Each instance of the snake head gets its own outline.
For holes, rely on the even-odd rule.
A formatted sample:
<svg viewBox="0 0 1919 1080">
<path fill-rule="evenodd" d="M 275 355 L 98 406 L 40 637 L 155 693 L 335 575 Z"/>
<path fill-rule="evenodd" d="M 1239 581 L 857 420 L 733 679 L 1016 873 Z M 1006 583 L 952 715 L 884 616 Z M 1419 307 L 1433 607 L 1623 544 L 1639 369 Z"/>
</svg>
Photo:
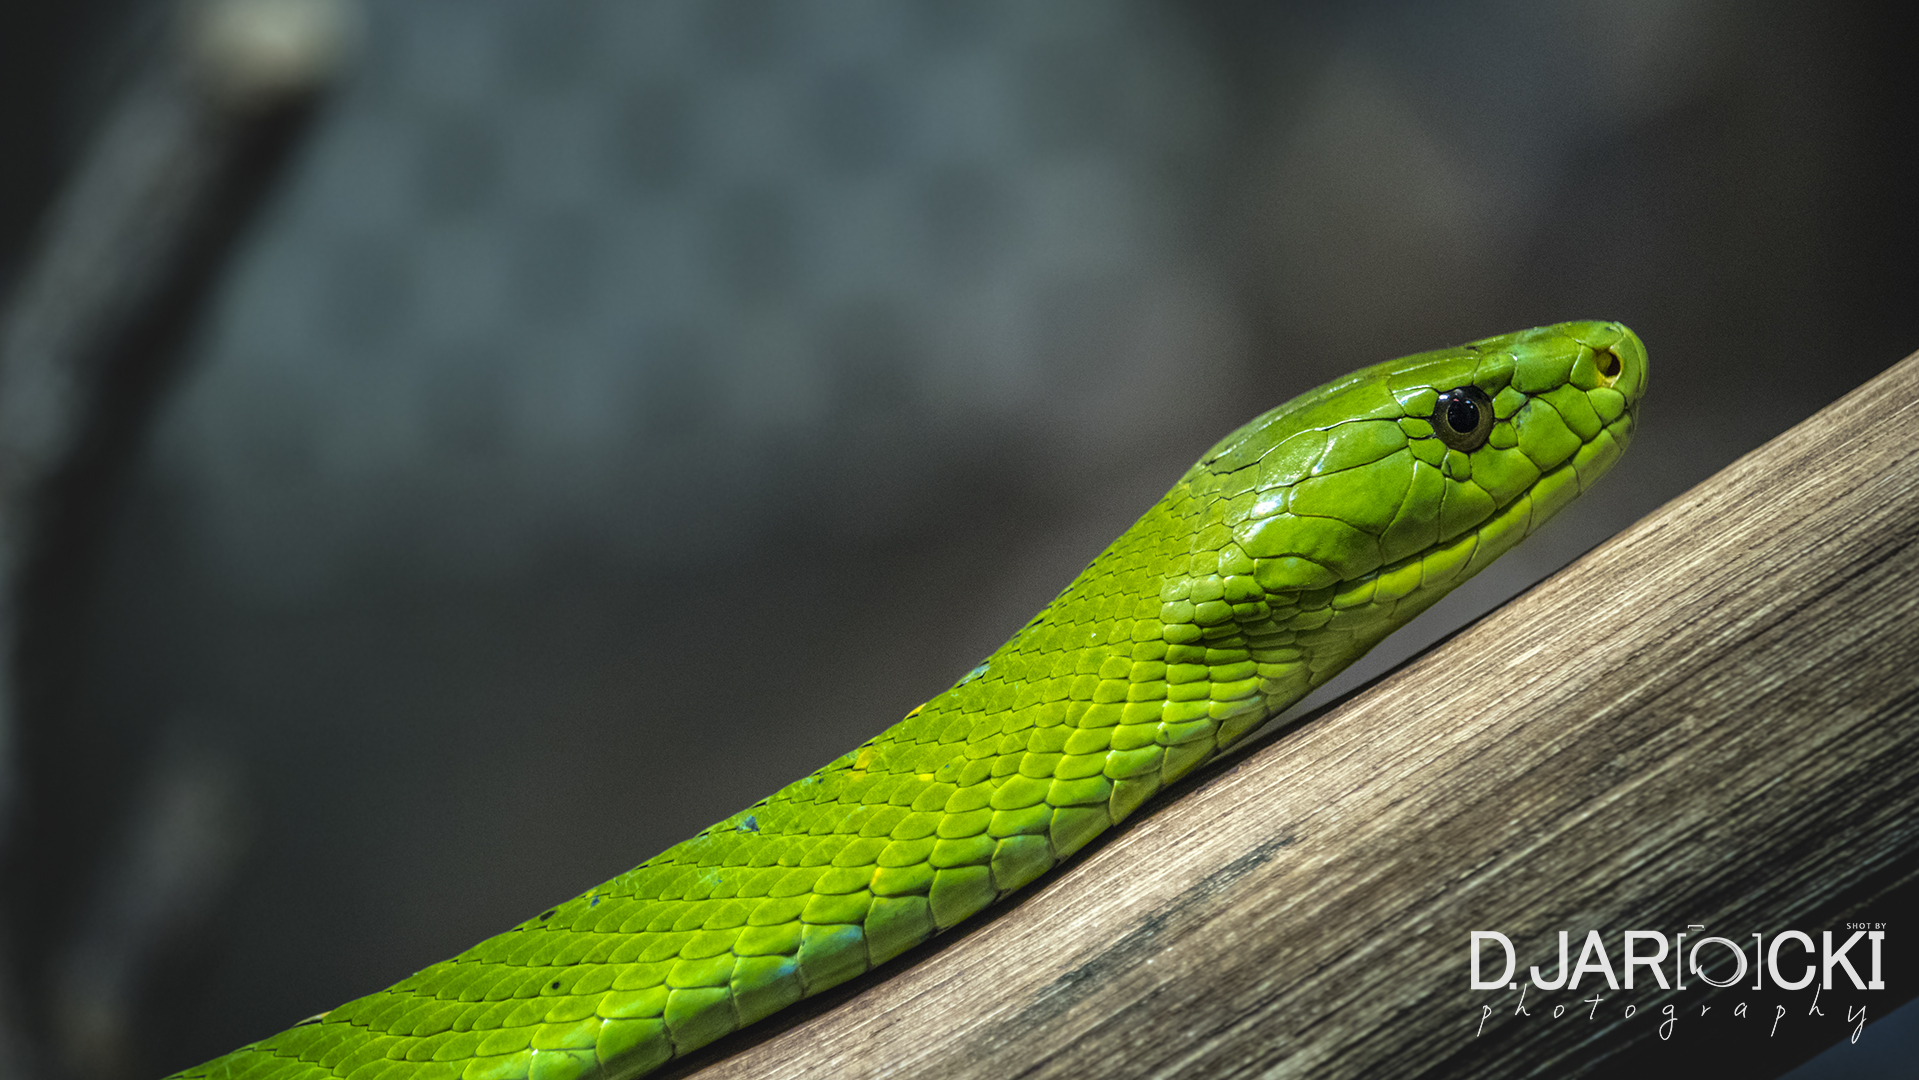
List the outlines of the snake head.
<svg viewBox="0 0 1919 1080">
<path fill-rule="evenodd" d="M 1333 590 L 1332 610 L 1363 607 L 1398 625 L 1517 543 L 1604 474 L 1623 452 L 1631 436 L 1647 375 L 1646 352 L 1636 335 L 1616 322 L 1573 322 L 1527 330 L 1374 365 L 1295 399 L 1257 418 L 1220 442 L 1185 478 L 1185 485 L 1254 565 L 1257 583 L 1274 599 Z"/>
</svg>

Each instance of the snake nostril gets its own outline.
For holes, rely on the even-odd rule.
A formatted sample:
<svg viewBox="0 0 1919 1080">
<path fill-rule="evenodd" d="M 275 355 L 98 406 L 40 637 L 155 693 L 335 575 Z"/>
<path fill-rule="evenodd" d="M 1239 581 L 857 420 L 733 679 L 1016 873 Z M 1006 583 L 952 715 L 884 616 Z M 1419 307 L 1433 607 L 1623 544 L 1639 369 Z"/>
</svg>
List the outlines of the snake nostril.
<svg viewBox="0 0 1919 1080">
<path fill-rule="evenodd" d="M 1608 380 L 1615 379 L 1621 374 L 1622 364 L 1618 356 L 1609 350 L 1598 352 L 1595 356 L 1595 360 L 1599 373 Z"/>
</svg>

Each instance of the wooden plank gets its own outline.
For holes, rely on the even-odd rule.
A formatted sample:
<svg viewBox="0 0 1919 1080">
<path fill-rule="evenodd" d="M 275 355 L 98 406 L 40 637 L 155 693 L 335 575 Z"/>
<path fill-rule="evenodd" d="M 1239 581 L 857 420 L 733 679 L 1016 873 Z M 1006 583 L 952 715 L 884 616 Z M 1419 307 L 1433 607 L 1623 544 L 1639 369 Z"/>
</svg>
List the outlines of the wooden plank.
<svg viewBox="0 0 1919 1080">
<path fill-rule="evenodd" d="M 1512 1015 L 1517 993 L 1469 989 L 1468 932 L 1498 929 L 1521 947 L 1519 981 L 1559 930 L 1603 929 L 1615 966 L 1623 930 L 1737 935 L 1826 928 L 1919 874 L 1919 466 L 1919 353 L 1642 520 L 1546 582 L 1299 729 L 1210 774 L 984 925 L 703 1051 L 674 1072 L 712 1077 L 1312 1075 L 1574 1075 L 1655 1034 L 1660 1006 L 1734 1001 L 1695 982 L 1674 990 L 1603 991 L 1610 1005 L 1572 1023 Z M 1845 1032 L 1840 1021 L 1786 1055 L 1754 1024 L 1752 1040 L 1780 1069 Z M 1871 999 L 1876 1018 L 1913 992 L 1905 981 Z M 1572 999 L 1531 990 L 1534 1010 Z M 1482 1001 L 1499 1006 L 1478 1032 Z"/>
</svg>

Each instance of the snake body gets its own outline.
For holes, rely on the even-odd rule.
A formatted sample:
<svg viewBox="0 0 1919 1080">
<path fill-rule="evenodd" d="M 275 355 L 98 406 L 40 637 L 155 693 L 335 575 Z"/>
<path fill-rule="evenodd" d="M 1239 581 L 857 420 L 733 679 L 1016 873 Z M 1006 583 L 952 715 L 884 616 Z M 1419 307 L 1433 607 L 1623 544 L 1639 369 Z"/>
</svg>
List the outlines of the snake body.
<svg viewBox="0 0 1919 1080">
<path fill-rule="evenodd" d="M 403 981 L 179 1075 L 230 1080 L 625 1080 L 887 961 L 1030 883 L 1180 778 L 1300 698 L 1519 541 L 1603 474 L 1628 445 L 1647 372 L 1643 344 L 1618 323 L 1576 322 L 1524 331 L 1367 367 L 1262 414 L 1218 443 L 1055 599 L 966 677 L 854 751 L 623 874 Z"/>
</svg>

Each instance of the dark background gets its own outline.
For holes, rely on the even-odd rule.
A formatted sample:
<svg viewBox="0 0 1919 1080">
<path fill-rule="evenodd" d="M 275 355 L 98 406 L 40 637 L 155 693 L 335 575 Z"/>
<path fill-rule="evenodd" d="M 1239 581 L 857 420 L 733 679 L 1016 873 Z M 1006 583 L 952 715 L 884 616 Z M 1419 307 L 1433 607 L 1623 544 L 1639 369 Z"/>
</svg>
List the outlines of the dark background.
<svg viewBox="0 0 1919 1080">
<path fill-rule="evenodd" d="M 1491 607 L 1919 347 L 1912 41 L 1894 5 L 1624 0 L 1565 3 L 481 3 L 366 4 L 355 59 L 228 274 L 73 592 L 29 634 L 19 812 L 7 880 L 28 1019 L 68 1075 L 145 1077 L 196 1062 L 410 973 L 622 870 L 853 746 L 965 672 L 1029 616 L 1221 434 L 1264 408 L 1358 365 L 1524 326 L 1579 317 L 1625 320 L 1648 343 L 1653 370 L 1638 442 L 1603 487 L 1341 680 L 1349 687 Z M 0 289 L 20 272 L 47 203 L 164 11 L 138 0 L 7 5 L 0 28 Z M 1806 1075 L 1884 1075 L 1912 1008 Z M 129 865 L 193 868 L 171 915 L 142 922 Z"/>
</svg>

